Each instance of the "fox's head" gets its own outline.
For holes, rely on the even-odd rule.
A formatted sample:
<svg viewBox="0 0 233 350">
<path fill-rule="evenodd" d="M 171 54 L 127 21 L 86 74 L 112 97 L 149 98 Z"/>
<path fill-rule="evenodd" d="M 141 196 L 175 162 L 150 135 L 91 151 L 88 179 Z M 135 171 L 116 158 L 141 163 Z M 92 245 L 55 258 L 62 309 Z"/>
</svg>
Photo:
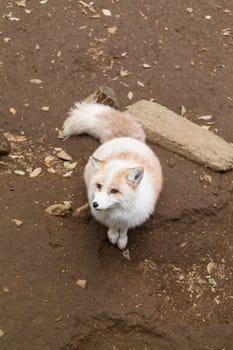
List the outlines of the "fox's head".
<svg viewBox="0 0 233 350">
<path fill-rule="evenodd" d="M 137 189 L 143 177 L 144 173 L 143 167 L 126 167 L 122 161 L 114 160 L 104 162 L 91 156 L 90 160 L 92 167 L 93 175 L 90 186 L 89 193 L 89 197 L 91 204 L 95 210 L 105 210 L 118 207 L 127 208 L 134 203 Z"/>
</svg>

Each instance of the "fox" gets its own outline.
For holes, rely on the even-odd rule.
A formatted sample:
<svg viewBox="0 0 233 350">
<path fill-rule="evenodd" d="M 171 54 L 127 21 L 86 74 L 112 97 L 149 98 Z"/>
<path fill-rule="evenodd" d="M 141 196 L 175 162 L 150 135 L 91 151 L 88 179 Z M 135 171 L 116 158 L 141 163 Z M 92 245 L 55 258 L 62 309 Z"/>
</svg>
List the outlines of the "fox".
<svg viewBox="0 0 233 350">
<path fill-rule="evenodd" d="M 70 110 L 62 128 L 64 138 L 74 135 L 88 134 L 99 140 L 101 144 L 90 157 L 84 169 L 84 180 L 86 185 L 88 201 L 93 217 L 99 222 L 108 228 L 107 235 L 110 242 L 121 250 L 125 250 L 128 243 L 128 230 L 135 228 L 143 224 L 153 213 L 161 191 L 163 183 L 163 178 L 161 165 L 159 159 L 152 150 L 146 143 L 145 133 L 142 126 L 137 122 L 134 116 L 126 112 L 122 112 L 109 106 L 97 103 L 93 103 L 77 102 Z"/>
</svg>

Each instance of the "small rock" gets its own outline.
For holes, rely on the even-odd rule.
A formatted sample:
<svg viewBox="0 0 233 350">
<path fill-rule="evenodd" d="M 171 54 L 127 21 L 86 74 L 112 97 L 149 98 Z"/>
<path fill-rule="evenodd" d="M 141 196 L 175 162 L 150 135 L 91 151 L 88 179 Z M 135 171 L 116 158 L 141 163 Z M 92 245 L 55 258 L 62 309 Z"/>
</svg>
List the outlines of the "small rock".
<svg viewBox="0 0 233 350">
<path fill-rule="evenodd" d="M 0 338 L 4 336 L 4 332 L 1 328 L 0 331 Z"/>
<path fill-rule="evenodd" d="M 50 205 L 50 206 L 46 208 L 46 212 L 50 215 L 55 216 L 60 216 L 62 217 L 71 215 L 72 209 L 72 202 L 70 201 L 64 201 L 64 202 L 60 204 L 56 204 Z"/>
<path fill-rule="evenodd" d="M 0 156 L 6 155 L 10 153 L 11 149 L 9 141 L 8 141 L 4 135 L 0 132 Z"/>
<path fill-rule="evenodd" d="M 76 281 L 76 284 L 81 288 L 85 289 L 86 287 L 86 280 L 82 279 L 80 279 Z"/>
</svg>

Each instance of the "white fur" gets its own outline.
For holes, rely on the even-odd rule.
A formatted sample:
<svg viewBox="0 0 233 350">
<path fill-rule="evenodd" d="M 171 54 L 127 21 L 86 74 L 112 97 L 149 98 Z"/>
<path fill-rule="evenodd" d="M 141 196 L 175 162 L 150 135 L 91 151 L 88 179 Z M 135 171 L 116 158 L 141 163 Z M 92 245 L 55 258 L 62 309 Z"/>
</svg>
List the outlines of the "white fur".
<svg viewBox="0 0 233 350">
<path fill-rule="evenodd" d="M 65 137 L 73 135 L 79 135 L 85 133 L 89 134 L 96 138 L 99 138 L 99 132 L 103 133 L 106 126 L 104 125 L 99 125 L 97 117 L 100 113 L 111 111 L 111 107 L 104 105 L 100 104 L 78 103 L 69 111 L 69 117 L 65 121 L 63 125 L 63 134 Z M 105 131 L 108 133 L 108 130 Z"/>
<path fill-rule="evenodd" d="M 124 115 L 120 116 L 121 123 L 116 123 L 120 113 L 116 114 L 111 107 L 99 104 L 76 103 L 74 108 L 69 112 L 69 116 L 65 121 L 63 127 L 63 132 L 64 136 L 86 133 L 98 138 L 103 144 L 99 146 L 85 167 L 84 176 L 87 188 L 89 204 L 94 217 L 103 224 L 108 227 L 108 239 L 112 244 L 116 244 L 121 249 L 125 249 L 128 242 L 127 230 L 140 225 L 153 213 L 162 185 L 162 175 L 160 163 L 158 159 L 149 147 L 144 143 L 145 139 L 145 135 L 143 129 L 134 120 L 132 116 L 127 115 L 127 124 L 131 130 L 128 134 L 132 137 L 118 137 L 119 134 L 125 135 L 125 128 Z M 128 159 L 119 159 L 119 156 L 123 153 L 136 156 Z M 111 193 L 111 186 L 116 186 L 120 193 L 115 194 Z M 94 208 L 95 201 L 99 206 Z M 120 183 L 116 183 L 116 179 L 120 179 Z M 101 183 L 101 189 L 96 185 Z M 115 130 L 108 126 L 112 125 Z M 111 141 L 104 142 L 109 139 Z M 120 174 L 124 176 L 118 176 Z"/>
<path fill-rule="evenodd" d="M 117 138 L 103 144 L 94 152 L 93 156 L 98 159 L 103 160 L 110 157 L 116 157 L 118 153 L 131 152 L 137 153 L 149 162 L 153 166 L 157 169 L 159 181 L 156 183 L 154 178 L 146 168 L 144 168 L 144 174 L 141 181 L 136 189 L 132 190 L 127 184 L 118 184 L 121 188 L 122 195 L 120 198 L 107 193 L 109 186 L 117 173 L 122 169 L 128 169 L 137 167 L 142 165 L 128 160 L 111 160 L 107 161 L 104 170 L 104 175 L 97 171 L 92 177 L 89 183 L 86 175 L 92 166 L 90 160 L 86 167 L 84 175 L 88 191 L 88 198 L 92 213 L 96 219 L 109 228 L 108 237 L 113 244 L 117 244 L 120 249 L 124 249 L 128 243 L 127 234 L 127 230 L 140 225 L 147 220 L 154 210 L 161 188 L 162 177 L 160 164 L 157 158 L 147 145 L 137 140 L 130 138 Z M 103 186 L 100 193 L 96 189 L 96 183 L 103 182 Z M 93 206 L 94 201 L 98 202 L 100 210 L 96 210 Z M 99 178 L 100 173 L 105 178 Z"/>
</svg>

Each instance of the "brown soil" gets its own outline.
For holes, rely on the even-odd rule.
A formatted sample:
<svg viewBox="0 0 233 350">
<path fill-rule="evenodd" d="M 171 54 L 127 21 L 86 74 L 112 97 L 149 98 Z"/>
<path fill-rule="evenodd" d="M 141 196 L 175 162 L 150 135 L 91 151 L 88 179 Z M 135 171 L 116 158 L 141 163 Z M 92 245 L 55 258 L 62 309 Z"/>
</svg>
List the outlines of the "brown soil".
<svg viewBox="0 0 233 350">
<path fill-rule="evenodd" d="M 83 350 L 169 350 L 176 349 L 233 350 L 233 228 L 232 172 L 221 174 L 215 173 L 157 147 L 153 147 L 161 160 L 165 178 L 164 189 L 155 214 L 145 225 L 130 234 L 129 247 L 130 261 L 106 241 L 106 229 L 92 219 L 85 221 L 73 217 L 63 218 L 52 217 L 45 213 L 47 205 L 72 199 L 74 207 L 85 203 L 86 195 L 82 175 L 85 162 L 98 143 L 87 136 L 72 138 L 65 142 L 58 139 L 56 128 L 60 128 L 68 110 L 75 101 L 83 99 L 103 84 L 110 85 L 117 94 L 122 109 L 128 104 L 143 98 L 154 100 L 179 113 L 182 105 L 186 108 L 186 117 L 200 124 L 207 124 L 197 118 L 202 115 L 213 115 L 211 129 L 232 143 L 233 90 L 232 85 L 233 57 L 232 23 L 233 3 L 229 0 L 166 1 L 162 0 L 106 1 L 94 1 L 94 13 L 83 3 L 75 0 L 63 1 L 50 0 L 45 4 L 35 1 L 27 1 L 27 12 L 13 1 L 1 1 L 0 8 L 1 55 L 0 60 L 0 129 L 12 137 L 12 158 L 2 156 L 0 166 L 0 267 L 0 349 L 9 350 Z M 54 153 L 54 147 L 62 147 L 78 164 L 70 178 L 63 178 L 63 162 L 55 162 L 56 173 L 49 173 L 44 162 L 45 157 Z M 34 178 L 16 175 L 14 171 L 42 166 L 42 174 Z M 80 288 L 75 282 L 84 278 L 87 282 L 85 289 Z M 102 8 L 111 10 L 112 16 L 104 16 Z M 30 83 L 30 79 L 41 79 L 41 84 Z M 109 33 L 107 29 L 116 26 L 116 34 Z M 120 70 L 128 70 L 129 75 L 121 77 Z M 13 219 L 21 220 L 24 224 L 17 226 Z M 134 93 L 131 102 L 127 97 L 129 92 Z M 49 111 L 41 111 L 42 106 L 49 106 Z M 204 174 L 212 176 L 200 181 Z M 150 68 L 142 68 L 145 62 Z"/>
</svg>

